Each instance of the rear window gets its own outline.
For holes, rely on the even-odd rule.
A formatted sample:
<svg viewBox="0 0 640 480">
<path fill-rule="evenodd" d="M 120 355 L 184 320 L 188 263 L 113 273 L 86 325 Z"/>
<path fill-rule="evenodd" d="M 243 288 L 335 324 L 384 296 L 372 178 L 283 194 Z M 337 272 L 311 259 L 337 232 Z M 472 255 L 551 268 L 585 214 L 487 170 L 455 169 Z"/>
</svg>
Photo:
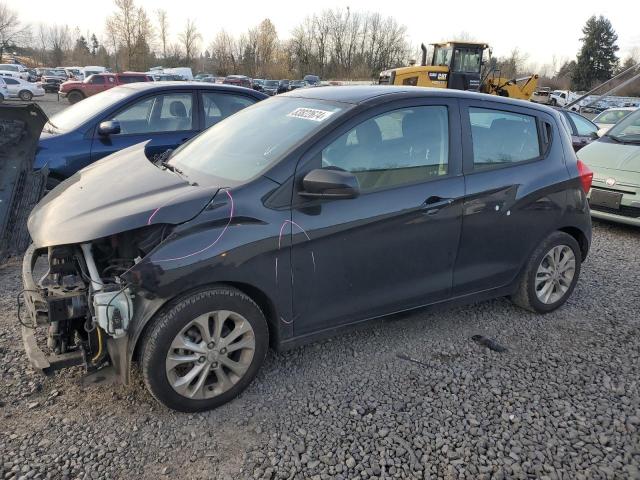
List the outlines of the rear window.
<svg viewBox="0 0 640 480">
<path fill-rule="evenodd" d="M 537 127 L 536 117 L 528 115 L 498 110 L 472 107 L 468 109 L 472 133 L 474 169 L 479 170 L 492 169 L 519 162 L 535 159 L 541 155 L 541 151 Z"/>
</svg>

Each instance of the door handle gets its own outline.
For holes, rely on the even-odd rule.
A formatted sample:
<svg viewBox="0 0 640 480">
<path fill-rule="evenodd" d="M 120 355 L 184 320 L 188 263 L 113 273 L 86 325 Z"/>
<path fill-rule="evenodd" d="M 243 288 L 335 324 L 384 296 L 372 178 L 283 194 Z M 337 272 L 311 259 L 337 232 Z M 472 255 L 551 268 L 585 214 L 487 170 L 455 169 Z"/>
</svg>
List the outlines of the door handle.
<svg viewBox="0 0 640 480">
<path fill-rule="evenodd" d="M 422 210 L 429 212 L 435 212 L 440 209 L 449 206 L 454 202 L 454 198 L 445 198 L 438 196 L 431 196 L 426 199 L 422 206 Z"/>
</svg>

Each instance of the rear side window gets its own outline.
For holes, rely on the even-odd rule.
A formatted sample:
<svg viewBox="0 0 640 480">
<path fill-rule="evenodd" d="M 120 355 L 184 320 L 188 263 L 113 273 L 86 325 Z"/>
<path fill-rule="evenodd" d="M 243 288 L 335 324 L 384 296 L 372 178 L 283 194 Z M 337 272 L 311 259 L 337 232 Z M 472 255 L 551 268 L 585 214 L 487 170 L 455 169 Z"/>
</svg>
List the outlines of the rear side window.
<svg viewBox="0 0 640 480">
<path fill-rule="evenodd" d="M 448 111 L 446 106 L 422 106 L 388 112 L 365 121 L 340 137 L 322 151 L 322 168 L 338 168 L 354 173 L 358 179 L 362 192 L 368 192 L 413 183 L 425 181 L 447 174 L 449 153 Z"/>
<path fill-rule="evenodd" d="M 576 127 L 577 132 L 579 136 L 589 136 L 598 131 L 598 127 L 592 123 L 587 119 L 577 114 L 570 112 L 568 113 Z"/>
<path fill-rule="evenodd" d="M 105 84 L 105 80 L 104 76 L 99 75 L 95 75 L 91 78 L 90 83 L 93 84 Z"/>
<path fill-rule="evenodd" d="M 224 93 L 210 92 L 203 92 L 202 96 L 204 112 L 205 129 L 217 123 L 221 120 L 255 103 L 255 100 L 244 96 Z"/>
<path fill-rule="evenodd" d="M 473 153 L 474 169 L 479 170 L 498 168 L 509 164 L 531 160 L 541 156 L 541 150 L 537 126 L 536 117 L 528 115 L 492 109 L 469 107 L 469 113 L 473 144 Z"/>
</svg>

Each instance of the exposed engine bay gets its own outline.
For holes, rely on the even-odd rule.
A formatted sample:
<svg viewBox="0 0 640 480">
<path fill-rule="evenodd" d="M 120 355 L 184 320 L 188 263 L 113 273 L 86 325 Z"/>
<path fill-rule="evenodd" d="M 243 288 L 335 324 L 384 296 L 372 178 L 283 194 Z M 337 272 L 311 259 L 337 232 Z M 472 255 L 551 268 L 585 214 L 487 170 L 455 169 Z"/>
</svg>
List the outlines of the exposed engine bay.
<svg viewBox="0 0 640 480">
<path fill-rule="evenodd" d="M 34 278 L 34 292 L 25 290 L 25 294 L 36 293 L 31 298 L 35 311 L 36 324 L 47 326 L 47 347 L 57 356 L 75 353 L 89 371 L 107 364 L 110 359 L 105 345 L 109 338 L 117 339 L 126 336 L 134 311 L 135 293 L 120 276 L 141 260 L 168 235 L 171 226 L 158 224 L 129 231 L 81 244 L 54 246 L 40 250 L 35 254 L 46 257 L 46 270 L 40 278 Z"/>
</svg>

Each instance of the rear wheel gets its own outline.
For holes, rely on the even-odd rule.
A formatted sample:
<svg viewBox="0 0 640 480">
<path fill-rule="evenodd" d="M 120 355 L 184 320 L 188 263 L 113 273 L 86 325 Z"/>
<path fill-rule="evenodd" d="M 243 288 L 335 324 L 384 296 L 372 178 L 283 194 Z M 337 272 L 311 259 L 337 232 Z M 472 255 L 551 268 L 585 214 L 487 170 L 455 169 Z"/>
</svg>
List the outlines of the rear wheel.
<svg viewBox="0 0 640 480">
<path fill-rule="evenodd" d="M 538 313 L 546 313 L 552 311 L 563 305 L 573 291 L 578 280 L 581 267 L 581 252 L 577 241 L 569 234 L 562 232 L 554 232 L 541 243 L 531 256 L 520 279 L 517 292 L 512 297 L 512 301 L 519 306 Z"/>
<path fill-rule="evenodd" d="M 33 94 L 29 91 L 28 90 L 24 90 L 19 92 L 19 98 L 24 101 L 29 101 L 33 98 Z"/>
<path fill-rule="evenodd" d="M 67 98 L 68 98 L 69 103 L 74 104 L 84 99 L 84 95 L 81 93 L 77 91 L 73 91 L 69 93 Z"/>
<path fill-rule="evenodd" d="M 149 329 L 144 340 L 141 365 L 145 383 L 154 397 L 169 408 L 186 412 L 202 411 L 215 408 L 231 400 L 246 388 L 256 375 L 264 360 L 268 347 L 268 330 L 266 321 L 260 309 L 248 296 L 237 290 L 225 286 L 198 292 L 183 298 L 162 314 Z"/>
</svg>

